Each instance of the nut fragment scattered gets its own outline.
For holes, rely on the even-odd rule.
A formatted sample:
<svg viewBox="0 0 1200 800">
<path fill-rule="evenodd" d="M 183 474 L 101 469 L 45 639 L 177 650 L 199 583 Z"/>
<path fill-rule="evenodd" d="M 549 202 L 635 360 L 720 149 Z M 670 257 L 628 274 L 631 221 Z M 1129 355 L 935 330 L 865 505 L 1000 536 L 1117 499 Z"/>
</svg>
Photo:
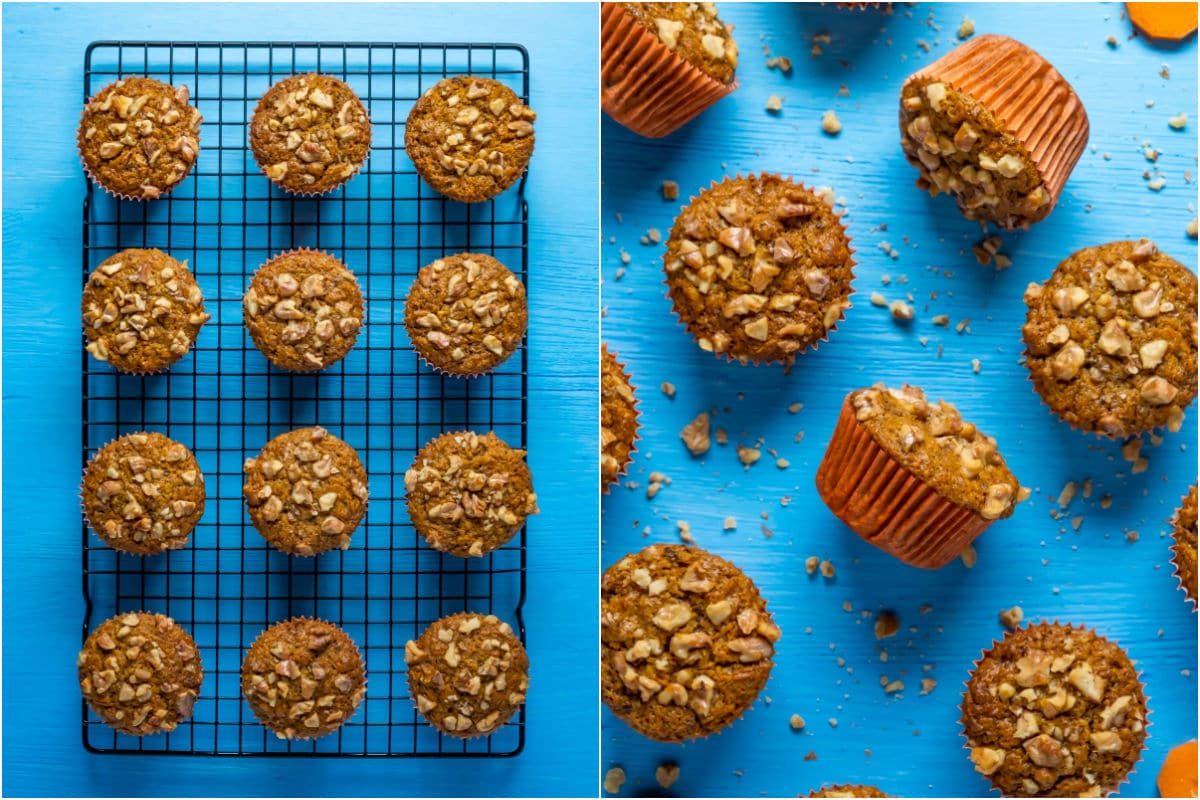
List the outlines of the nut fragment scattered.
<svg viewBox="0 0 1200 800">
<path fill-rule="evenodd" d="M 842 124 L 835 111 L 831 109 L 823 113 L 821 124 L 822 131 L 826 134 L 832 136 L 838 135 L 842 129 Z"/>
<path fill-rule="evenodd" d="M 708 412 L 700 412 L 695 419 L 683 428 L 680 435 L 687 449 L 695 456 L 705 454 L 711 448 L 711 441 L 709 432 L 710 426 L 710 418 Z"/>
<path fill-rule="evenodd" d="M 618 794 L 626 779 L 626 775 L 624 770 L 620 766 L 615 766 L 606 771 L 603 787 L 606 792 L 610 794 Z"/>
<path fill-rule="evenodd" d="M 877 617 L 874 627 L 875 639 L 881 640 L 895 635 L 899 629 L 899 617 L 892 611 L 882 611 Z"/>
</svg>

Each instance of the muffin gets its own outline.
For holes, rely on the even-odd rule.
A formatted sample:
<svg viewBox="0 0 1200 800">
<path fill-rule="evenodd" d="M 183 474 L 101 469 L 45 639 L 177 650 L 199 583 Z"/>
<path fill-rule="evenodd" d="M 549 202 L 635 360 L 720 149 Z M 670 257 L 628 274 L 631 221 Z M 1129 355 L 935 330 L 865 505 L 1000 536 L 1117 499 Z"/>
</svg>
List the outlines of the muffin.
<svg viewBox="0 0 1200 800">
<path fill-rule="evenodd" d="M 134 555 L 150 555 L 184 547 L 204 512 L 206 495 L 204 480 L 194 456 L 184 445 L 156 432 L 139 432 L 125 435 L 107 444 L 92 457 L 84 471 L 81 498 L 84 516 L 92 530 L 111 548 Z"/>
<path fill-rule="evenodd" d="M 270 440 L 256 458 L 247 459 L 244 464 L 245 481 L 243 493 L 252 524 L 268 542 L 281 552 L 308 557 L 336 548 L 343 550 L 349 549 L 351 536 L 365 513 L 368 500 L 368 477 L 355 449 L 319 426 L 288 431 Z"/>
<path fill-rule="evenodd" d="M 602 698 L 615 714 L 644 736 L 663 742 L 680 742 L 717 733 L 734 722 L 751 706 L 767 682 L 773 665 L 774 644 L 781 635 L 754 583 L 734 565 L 699 548 L 657 543 L 622 559 L 603 573 L 601 590 Z"/>
<path fill-rule="evenodd" d="M 1054 413 L 1078 430 L 1112 438 L 1123 438 L 1164 426 L 1178 432 L 1186 409 L 1197 392 L 1197 278 L 1188 268 L 1158 250 L 1152 241 L 1120 241 L 1080 250 L 1061 262 L 1044 285 L 1031 283 L 1024 294 L 1028 312 L 1023 330 L 1025 364 L 1038 394 Z"/>
<path fill-rule="evenodd" d="M 353 348 L 362 325 L 364 310 L 363 298 L 354 275 L 341 261 L 323 252 L 301 249 L 284 252 L 274 257 L 256 271 L 243 298 L 245 325 L 256 347 L 278 368 L 302 372 L 318 371 L 339 361 Z"/>
<path fill-rule="evenodd" d="M 338 79 L 328 75 L 309 73 L 286 78 L 274 84 L 258 102 L 250 123 L 250 146 L 258 166 L 272 183 L 290 193 L 306 195 L 322 194 L 342 186 L 364 166 L 369 155 L 371 142 L 371 126 L 366 108 L 350 86 Z"/>
<path fill-rule="evenodd" d="M 828 785 L 815 792 L 809 792 L 808 797 L 813 798 L 817 797 L 826 798 L 879 798 L 891 797 L 874 786 L 846 784 L 844 785 Z M 837 4 L 841 6 L 854 4 Z M 866 6 L 872 4 L 856 4 Z"/>
<path fill-rule="evenodd" d="M 341 628 L 323 620 L 298 617 L 273 625 L 258 636 L 247 652 L 241 671 L 241 690 L 258 721 L 281 739 L 315 739 L 333 732 L 353 717 L 365 693 L 366 677 L 361 656 L 353 641 Z"/>
<path fill-rule="evenodd" d="M 442 733 L 464 739 L 490 735 L 509 721 L 525 702 L 529 679 L 529 662 L 525 649 L 508 624 L 489 614 L 460 613 L 434 621 L 416 640 L 407 641 L 405 649 L 409 691 L 420 714 Z"/>
<path fill-rule="evenodd" d="M 149 373 L 163 371 L 189 351 L 202 327 L 211 317 L 205 310 L 201 291 L 185 262 L 180 262 L 158 249 L 126 249 L 106 259 L 90 274 L 82 295 L 81 309 L 87 350 L 97 359 L 127 373 Z"/>
<path fill-rule="evenodd" d="M 1050 214 L 1088 141 L 1089 122 L 1081 101 L 1064 77 L 1035 51 L 1011 38 L 989 34 L 971 39 L 908 78 L 902 87 L 900 103 L 901 142 L 906 158 L 921 173 L 916 185 L 934 195 L 948 193 L 968 219 L 990 222 L 1004 229 L 1025 228 Z"/>
<path fill-rule="evenodd" d="M 476 376 L 490 371 L 510 357 L 525 336 L 528 316 L 525 289 L 520 279 L 495 258 L 481 253 L 459 253 L 432 262 L 420 270 L 405 302 L 405 325 L 418 355 L 438 371 L 457 376 Z"/>
<path fill-rule="evenodd" d="M 433 549 L 461 557 L 480 557 L 507 543 L 524 526 L 527 516 L 539 513 L 530 471 L 524 460 L 525 451 L 511 448 L 493 432 L 480 435 L 471 430 L 443 434 L 427 443 L 416 455 L 413 465 L 405 474 L 406 501 L 409 516 L 416 530 Z"/>
<path fill-rule="evenodd" d="M 513 185 L 524 175 L 534 149 L 534 122 L 537 116 L 511 89 L 494 79 L 472 76 L 444 78 L 424 93 L 410 110 L 405 129 L 405 148 L 419 175 L 437 192 L 451 199 L 467 203 L 476 203 L 492 199 Z"/>
<path fill-rule="evenodd" d="M 733 37 L 733 26 L 721 21 L 714 3 L 637 2 L 633 3 L 604 2 L 601 7 L 601 106 L 613 119 L 639 135 L 656 138 L 667 136 L 737 88 L 738 45 Z"/>
<path fill-rule="evenodd" d="M 816 474 L 816 489 L 829 509 L 863 539 L 911 565 L 928 569 L 940 568 L 955 558 L 994 521 L 1012 515 L 1015 504 L 1027 498 L 1029 490 L 1020 486 L 997 449 L 996 441 L 962 419 L 956 408 L 943 400 L 931 404 L 920 388 L 906 385 L 897 390 L 879 384 L 847 394 L 827 450 Z"/>
<path fill-rule="evenodd" d="M 111 194 L 126 199 L 151 200 L 168 193 L 189 174 L 198 156 L 202 117 L 199 111 L 189 104 L 189 89 L 183 85 L 176 87 L 148 77 L 127 77 L 104 86 L 85 105 L 77 135 L 78 150 L 89 178 Z"/>
<path fill-rule="evenodd" d="M 674 309 L 703 350 L 744 362 L 781 362 L 789 365 L 797 355 L 825 340 L 848 308 L 854 264 L 849 237 L 834 210 L 810 189 L 789 179 L 765 173 L 716 182 L 682 209 L 671 230 L 663 258 L 668 290 Z"/>
<path fill-rule="evenodd" d="M 1188 493 L 1182 499 L 1181 504 L 1172 521 L 1173 555 L 1172 562 L 1175 567 L 1175 574 L 1195 612 L 1197 605 L 1197 485 L 1193 484 Z"/>
<path fill-rule="evenodd" d="M 617 483 L 631 461 L 637 439 L 638 419 L 637 401 L 634 389 L 624 367 L 603 343 L 601 349 L 601 449 L 600 462 L 602 491 L 607 494 L 611 485 Z"/>
<path fill-rule="evenodd" d="M 975 769 L 988 778 L 994 788 L 1011 797 L 1100 797 L 1115 790 L 1140 758 L 1146 736 L 1147 704 L 1138 675 L 1125 650 L 1089 629 L 1045 622 L 1010 631 L 977 662 L 964 691 L 961 719 Z"/>
<path fill-rule="evenodd" d="M 83 696 L 94 713 L 116 731 L 135 736 L 174 731 L 181 722 L 191 718 L 203 677 L 200 653 L 191 636 L 170 617 L 154 613 L 138 612 L 121 614 L 102 622 L 87 638 L 77 660 L 79 681 Z"/>
</svg>

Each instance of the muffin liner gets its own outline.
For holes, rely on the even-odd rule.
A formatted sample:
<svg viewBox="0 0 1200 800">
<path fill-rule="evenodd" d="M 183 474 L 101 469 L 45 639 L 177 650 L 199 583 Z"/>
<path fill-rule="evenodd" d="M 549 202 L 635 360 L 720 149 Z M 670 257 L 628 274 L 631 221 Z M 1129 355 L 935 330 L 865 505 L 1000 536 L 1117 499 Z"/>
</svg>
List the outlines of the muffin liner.
<svg viewBox="0 0 1200 800">
<path fill-rule="evenodd" d="M 820 344 L 828 342 L 830 333 L 837 330 L 838 323 L 843 322 L 847 310 L 853 307 L 849 300 L 855 293 L 853 282 L 856 277 L 853 269 L 859 264 L 853 259 L 857 252 L 853 245 L 853 239 L 841 218 L 847 213 L 834 211 L 834 215 L 838 220 L 847 244 L 850 271 L 849 290 L 846 296 L 847 305 L 841 310 L 836 320 L 828 327 L 820 338 L 791 354 L 790 358 L 761 361 L 749 358 L 743 359 L 729 353 L 711 353 L 718 358 L 724 358 L 726 362 L 737 362 L 741 364 L 752 364 L 756 367 L 766 364 L 784 364 L 785 371 L 790 369 L 796 358 L 811 350 L 815 352 Z M 672 313 L 696 341 L 707 332 L 683 320 L 681 315 L 675 309 L 669 290 L 669 280 L 664 279 L 663 284 L 668 286 L 668 291 L 665 296 L 672 304 Z M 755 176 L 752 172 L 744 176 L 739 172 L 733 177 L 726 176 L 720 181 L 712 181 L 707 190 L 711 190 L 719 185 Z M 765 171 L 759 174 L 763 177 L 776 177 L 786 181 L 806 191 L 814 191 L 802 182 L 797 182 L 791 178 L 785 178 L 778 172 L 772 174 Z M 697 199 L 698 195 L 690 195 L 687 204 L 680 206 L 680 215 Z M 672 230 L 678 219 L 678 214 L 672 221 Z"/>
<path fill-rule="evenodd" d="M 1172 556 L 1169 562 L 1174 568 L 1173 575 L 1177 583 L 1177 589 L 1184 594 L 1185 603 L 1190 604 L 1192 613 L 1198 613 L 1197 601 L 1188 595 L 1184 585 L 1177 554 L 1175 550 L 1176 537 L 1175 530 L 1179 514 L 1187 500 L 1191 492 L 1182 495 L 1180 503 L 1170 521 L 1172 528 L 1172 545 L 1170 549 Z"/>
<path fill-rule="evenodd" d="M 621 466 L 614 480 L 603 484 L 602 493 L 606 495 L 611 493 L 611 487 L 620 484 L 621 480 L 628 472 L 633 460 L 633 456 L 637 451 L 637 444 L 640 440 L 640 420 L 641 414 L 637 407 L 639 403 L 636 392 L 637 388 L 631 381 L 632 374 L 628 372 L 625 365 L 619 360 L 616 352 L 608 349 L 607 344 L 602 343 L 601 348 L 613 357 L 621 373 L 634 396 L 633 406 L 635 426 L 629 453 L 625 461 Z"/>
<path fill-rule="evenodd" d="M 1027 46 L 1011 38 L 994 34 L 985 34 L 971 39 L 909 77 L 904 85 L 921 78 L 940 81 L 970 96 L 992 112 L 1028 151 L 1050 195 L 1049 215 L 1056 204 L 1071 172 L 1086 147 L 1089 134 L 1089 121 L 1082 103 L 1066 79 L 1043 57 Z"/>
<path fill-rule="evenodd" d="M 1150 728 L 1153 723 L 1150 718 L 1153 711 L 1150 705 L 1151 698 L 1146 691 L 1146 686 L 1142 678 L 1143 672 L 1139 670 L 1136 674 L 1143 699 L 1145 717 L 1143 721 L 1145 734 L 1141 750 L 1123 779 L 1109 787 L 1103 787 L 1105 790 L 1101 796 L 1106 797 L 1119 790 L 1137 770 L 1137 766 L 1148 749 L 1147 743 L 1151 738 Z M 1084 631 L 1090 631 L 1098 637 L 1118 647 L 1128 656 L 1128 651 L 1113 638 L 1101 635 L 1095 628 L 1089 628 L 1085 625 L 1061 624 L 1056 618 L 1053 623 L 1043 620 L 1036 625 L 1044 628 L 1061 627 Z M 994 638 L 990 646 L 982 650 L 979 658 L 974 661 L 967 679 L 962 683 L 964 699 L 969 689 L 969 680 L 984 659 L 991 655 L 996 645 L 1002 641 L 1003 637 L 998 640 Z M 972 749 L 962 718 L 964 701 L 957 706 L 959 713 L 959 734 L 965 741 L 962 749 L 968 752 Z M 999 791 L 992 783 L 989 776 L 976 772 L 979 777 L 988 782 L 990 788 Z M 1027 623 L 1026 628 L 1035 627 Z"/>
<path fill-rule="evenodd" d="M 617 3 L 601 3 L 601 90 L 602 108 L 615 120 L 637 134 L 652 138 L 659 138 L 667 135 L 685 124 L 722 98 L 732 93 L 739 86 L 736 77 L 729 85 L 719 82 L 666 47 L 654 33 L 644 27 Z"/>
</svg>

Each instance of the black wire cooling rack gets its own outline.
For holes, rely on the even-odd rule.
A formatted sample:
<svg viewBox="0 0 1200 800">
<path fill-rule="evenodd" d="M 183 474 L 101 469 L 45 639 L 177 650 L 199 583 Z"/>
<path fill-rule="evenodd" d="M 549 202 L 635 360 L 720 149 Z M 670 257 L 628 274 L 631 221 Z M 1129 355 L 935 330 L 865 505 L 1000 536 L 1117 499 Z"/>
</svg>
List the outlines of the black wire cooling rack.
<svg viewBox="0 0 1200 800">
<path fill-rule="evenodd" d="M 190 631 L 201 651 L 205 677 L 193 718 L 170 734 L 136 738 L 113 732 L 83 705 L 82 741 L 89 752 L 218 755 L 408 756 L 514 756 L 524 747 L 525 712 L 491 736 L 466 742 L 442 736 L 417 716 L 407 690 L 403 645 L 438 617 L 464 610 L 493 613 L 513 624 L 524 640 L 526 532 L 485 558 L 465 560 L 435 552 L 414 532 L 404 509 L 404 474 L 420 446 L 442 432 L 460 429 L 493 430 L 512 445 L 526 446 L 527 349 L 490 374 L 470 381 L 440 376 L 418 362 L 402 325 L 404 299 L 419 267 L 443 255 L 471 249 L 492 253 L 528 282 L 528 215 L 523 183 L 489 203 L 468 205 L 447 201 L 422 183 L 404 152 L 404 124 L 414 100 L 444 76 L 472 73 L 499 79 L 528 101 L 528 53 L 518 44 L 96 42 L 85 51 L 84 98 L 122 76 L 146 75 L 187 87 L 203 118 L 200 156 L 191 175 L 169 195 L 149 203 L 119 201 L 88 184 L 83 207 L 83 278 L 105 258 L 127 247 L 155 247 L 190 263 L 212 315 L 193 351 L 162 376 L 122 375 L 83 352 L 82 464 L 113 437 L 140 430 L 156 430 L 191 447 L 199 462 L 209 494 L 204 516 L 186 548 L 143 559 L 114 552 L 83 526 L 84 633 L 117 612 L 145 610 L 168 614 Z M 349 549 L 308 559 L 286 556 L 265 543 L 249 522 L 242 502 L 242 463 L 278 433 L 318 423 L 357 448 L 369 474 L 371 502 Z M 283 742 L 258 724 L 240 692 L 240 665 L 250 643 L 267 625 L 298 615 L 320 616 L 344 627 L 363 652 L 368 679 L 366 696 L 353 719 L 335 733 L 314 741 Z M 367 104 L 373 127 L 371 156 L 365 169 L 340 190 L 320 198 L 293 198 L 268 184 L 247 147 L 248 122 L 259 97 L 281 78 L 310 70 L 344 79 Z M 318 375 L 277 370 L 255 349 L 243 327 L 241 299 L 253 271 L 276 252 L 303 246 L 326 250 L 344 260 L 358 278 L 367 302 L 365 325 L 350 356 Z"/>
</svg>

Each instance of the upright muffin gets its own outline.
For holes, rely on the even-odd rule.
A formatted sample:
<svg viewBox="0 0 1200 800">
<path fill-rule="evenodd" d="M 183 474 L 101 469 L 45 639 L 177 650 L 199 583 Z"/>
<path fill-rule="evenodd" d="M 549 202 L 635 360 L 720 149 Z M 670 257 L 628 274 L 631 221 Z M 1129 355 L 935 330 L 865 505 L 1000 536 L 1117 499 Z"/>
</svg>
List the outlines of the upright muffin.
<svg viewBox="0 0 1200 800">
<path fill-rule="evenodd" d="M 844 401 L 837 424 L 816 476 L 817 491 L 830 510 L 865 540 L 913 566 L 934 569 L 948 564 L 994 521 L 1012 515 L 1015 504 L 1028 496 L 1029 490 L 1021 487 L 997 449 L 996 441 L 962 419 L 960 413 L 946 401 L 929 402 L 920 388 L 906 385 L 897 390 L 878 384 L 849 393 Z"/>
<path fill-rule="evenodd" d="M 370 152 L 371 127 L 366 108 L 350 86 L 338 79 L 328 75 L 312 73 L 288 77 L 274 84 L 258 102 L 250 123 L 250 147 L 258 165 L 270 181 L 287 192 L 308 195 L 322 194 L 342 186 L 365 165 Z"/>
<path fill-rule="evenodd" d="M 1025 45 L 1007 37 L 989 34 L 971 39 L 908 78 L 902 86 L 900 104 L 901 143 L 907 159 L 921 173 L 916 185 L 935 195 L 945 192 L 953 197 L 964 216 L 1010 229 L 1025 228 L 1050 214 L 1088 141 L 1089 123 L 1083 105 L 1068 82 L 1047 60 Z"/>
<path fill-rule="evenodd" d="M 962 722 L 975 769 L 988 778 L 993 787 L 1009 797 L 1101 797 L 1115 790 L 1140 758 L 1146 736 L 1147 701 L 1136 670 L 1123 649 L 1089 629 L 1045 622 L 1012 631 L 982 655 L 968 681 L 962 704 Z"/>
<path fill-rule="evenodd" d="M 524 459 L 525 451 L 511 448 L 493 432 L 480 435 L 471 430 L 443 434 L 430 441 L 417 453 L 413 465 L 405 474 L 406 500 L 409 516 L 417 532 L 435 549 L 461 557 L 480 557 L 505 544 L 521 529 L 529 515 L 538 514 L 537 497 L 533 490 L 531 473 Z"/>
<path fill-rule="evenodd" d="M 270 440 L 256 458 L 247 459 L 244 465 L 245 482 L 243 492 L 249 515 L 254 526 L 267 541 L 282 552 L 307 557 L 333 549 L 348 550 L 351 537 L 365 513 L 368 500 L 368 476 L 354 448 L 319 426 L 288 431 Z"/>
<path fill-rule="evenodd" d="M 81 494 L 84 515 L 93 531 L 112 548 L 135 555 L 151 555 L 185 546 L 190 535 L 203 515 L 206 495 L 204 481 L 194 456 L 184 445 L 156 432 L 139 432 L 125 435 L 105 445 L 90 460 L 84 473 Z"/>
<path fill-rule="evenodd" d="M 813 798 L 817 797 L 826 798 L 881 798 L 890 796 L 874 786 L 846 784 L 844 785 L 827 785 L 817 791 L 808 793 L 808 797 Z M 874 4 L 838 4 L 839 6 L 848 5 L 859 5 L 866 6 Z"/>
<path fill-rule="evenodd" d="M 1183 499 L 1172 522 L 1172 548 L 1175 574 L 1195 612 L 1197 605 L 1197 485 L 1193 484 L 1188 493 Z"/>
<path fill-rule="evenodd" d="M 406 150 L 417 171 L 427 184 L 445 197 L 467 203 L 483 202 L 497 196 L 517 182 L 525 172 L 534 149 L 534 122 L 537 116 L 511 89 L 494 79 L 472 76 L 444 78 L 423 94 L 410 111 L 405 128 Z"/>
<path fill-rule="evenodd" d="M 754 583 L 734 565 L 697 547 L 656 544 L 623 558 L 604 572 L 601 588 L 602 700 L 640 734 L 662 742 L 679 742 L 715 734 L 737 720 L 751 706 L 767 682 L 773 663 L 774 645 L 781 635 Z"/>
<path fill-rule="evenodd" d="M 106 259 L 90 274 L 82 296 L 82 317 L 88 352 L 122 372 L 149 373 L 163 371 L 189 351 L 202 327 L 211 317 L 205 310 L 201 291 L 185 262 L 180 262 L 158 249 L 126 249 Z"/>
<path fill-rule="evenodd" d="M 601 11 L 601 106 L 613 119 L 638 134 L 651 137 L 667 136 L 737 88 L 738 47 L 733 35 L 733 27 L 719 19 L 715 3 L 637 2 L 624 3 L 604 2 Z"/>
<path fill-rule="evenodd" d="M 362 325 L 364 310 L 363 298 L 354 275 L 341 261 L 323 252 L 301 249 L 280 253 L 257 270 L 243 299 L 245 325 L 257 348 L 279 368 L 302 372 L 318 371 L 339 361 L 353 348 Z"/>
<path fill-rule="evenodd" d="M 1022 332 L 1026 346 L 1025 363 L 1037 393 L 1054 413 L 1078 430 L 1118 439 L 1164 426 L 1178 432 L 1186 409 L 1197 393 L 1197 278 L 1189 269 L 1157 249 L 1153 242 L 1144 240 L 1122 241 L 1081 249 L 1061 262 L 1044 285 L 1030 284 L 1024 293 L 1028 312 Z"/>
<path fill-rule="evenodd" d="M 601 349 L 601 452 L 600 461 L 602 490 L 607 494 L 612 484 L 617 483 L 631 461 L 637 438 L 638 424 L 637 401 L 634 388 L 623 366 L 603 343 Z"/>
<path fill-rule="evenodd" d="M 78 673 L 82 694 L 95 714 L 116 731 L 135 736 L 169 732 L 191 717 L 203 678 L 200 653 L 192 637 L 171 618 L 160 614 L 139 612 L 120 614 L 101 623 L 88 637 L 77 659 Z"/>
<path fill-rule="evenodd" d="M 410 694 L 420 714 L 442 733 L 463 739 L 490 735 L 509 721 L 524 704 L 529 681 L 529 661 L 525 649 L 508 624 L 489 614 L 460 613 L 437 620 L 424 630 L 418 639 L 406 642 L 405 656 Z"/>
<path fill-rule="evenodd" d="M 765 173 L 716 182 L 682 209 L 671 230 L 663 258 L 668 290 L 674 309 L 703 350 L 743 362 L 792 362 L 796 355 L 826 339 L 849 306 L 854 262 L 847 232 L 830 206 L 812 191 L 786 178 Z"/>
<path fill-rule="evenodd" d="M 405 324 L 411 341 L 420 357 L 439 371 L 456 376 L 476 376 L 493 370 L 511 356 L 525 336 L 528 317 L 525 289 L 519 278 L 494 257 L 479 253 L 459 253 L 432 262 L 421 269 L 405 301 Z"/>
<path fill-rule="evenodd" d="M 176 87 L 148 77 L 127 77 L 105 86 L 86 103 L 77 134 L 78 149 L 88 176 L 105 190 L 123 199 L 146 200 L 155 199 L 169 192 L 187 176 L 197 160 L 202 119 L 199 111 L 190 104 L 187 86 Z"/>
<path fill-rule="evenodd" d="M 323 620 L 297 617 L 271 626 L 253 642 L 243 662 L 241 676 L 242 691 L 256 718 L 280 739 L 315 739 L 335 731 L 353 717 L 365 693 L 366 677 L 361 656 L 352 639 L 339 627 Z"/>
</svg>

